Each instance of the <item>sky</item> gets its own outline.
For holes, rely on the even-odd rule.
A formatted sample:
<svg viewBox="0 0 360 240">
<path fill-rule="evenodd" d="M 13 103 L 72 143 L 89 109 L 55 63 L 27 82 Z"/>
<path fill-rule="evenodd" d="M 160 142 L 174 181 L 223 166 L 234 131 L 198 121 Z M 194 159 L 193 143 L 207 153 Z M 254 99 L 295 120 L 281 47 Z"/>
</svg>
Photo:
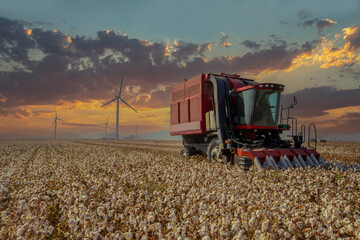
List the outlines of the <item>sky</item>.
<svg viewBox="0 0 360 240">
<path fill-rule="evenodd" d="M 271 82 L 285 84 L 285 91 L 282 98 L 282 105 L 289 106 L 296 95 L 298 103 L 291 113 L 297 117 L 299 124 L 316 123 L 319 138 L 347 141 L 360 141 L 360 2 L 356 0 L 339 1 L 335 0 L 303 1 L 277 0 L 203 0 L 191 1 L 155 0 L 151 1 L 109 0 L 104 1 L 88 0 L 1 0 L 0 5 L 0 138 L 53 138 L 55 110 L 63 121 L 58 124 L 58 138 L 85 138 L 100 137 L 104 135 L 104 123 L 109 116 L 110 134 L 114 134 L 116 118 L 116 103 L 99 108 L 118 93 L 122 73 L 125 74 L 122 97 L 139 112 L 134 112 L 124 104 L 120 105 L 119 135 L 134 135 L 137 124 L 139 133 L 165 130 L 169 129 L 169 109 L 172 85 L 202 73 L 214 72 L 237 73 L 244 77 L 252 78 L 259 82 Z"/>
</svg>

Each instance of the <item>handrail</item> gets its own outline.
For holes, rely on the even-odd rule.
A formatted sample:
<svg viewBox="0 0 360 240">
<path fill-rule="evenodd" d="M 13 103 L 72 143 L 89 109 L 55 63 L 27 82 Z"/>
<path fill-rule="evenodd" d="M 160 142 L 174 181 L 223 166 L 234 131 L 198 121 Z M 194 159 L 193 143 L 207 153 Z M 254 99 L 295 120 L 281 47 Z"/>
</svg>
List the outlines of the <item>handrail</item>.
<svg viewBox="0 0 360 240">
<path fill-rule="evenodd" d="M 292 136 L 298 135 L 297 134 L 297 118 L 295 117 L 291 117 L 292 121 Z M 295 128 L 294 125 L 294 121 L 295 123 Z M 294 133 L 295 131 L 295 135 Z"/>
<path fill-rule="evenodd" d="M 313 124 L 309 124 L 308 137 L 308 147 L 311 148 L 315 149 L 316 151 L 317 145 L 317 133 L 315 124 L 311 123 Z M 314 147 L 310 145 L 311 135 L 311 127 L 313 127 L 315 136 L 314 141 L 315 139 Z"/>
<path fill-rule="evenodd" d="M 301 135 L 303 140 L 302 143 L 304 143 L 306 138 L 306 126 L 303 124 L 302 123 L 300 130 L 300 135 Z"/>
</svg>

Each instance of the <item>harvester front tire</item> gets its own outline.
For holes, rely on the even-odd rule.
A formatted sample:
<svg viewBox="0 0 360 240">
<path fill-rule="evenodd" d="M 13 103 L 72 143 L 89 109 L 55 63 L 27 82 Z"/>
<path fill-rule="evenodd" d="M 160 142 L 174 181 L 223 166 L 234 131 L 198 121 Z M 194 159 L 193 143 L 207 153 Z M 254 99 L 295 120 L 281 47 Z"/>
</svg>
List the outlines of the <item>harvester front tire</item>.
<svg viewBox="0 0 360 240">
<path fill-rule="evenodd" d="M 219 159 L 218 157 L 220 149 L 219 142 L 219 140 L 217 139 L 213 139 L 210 143 L 207 149 L 207 154 L 209 163 L 210 162 L 216 162 L 221 161 L 222 163 L 222 159 Z"/>
<path fill-rule="evenodd" d="M 179 153 L 181 158 L 188 158 L 192 156 L 193 155 L 193 151 L 191 147 L 187 146 L 184 146 L 180 151 Z"/>
</svg>

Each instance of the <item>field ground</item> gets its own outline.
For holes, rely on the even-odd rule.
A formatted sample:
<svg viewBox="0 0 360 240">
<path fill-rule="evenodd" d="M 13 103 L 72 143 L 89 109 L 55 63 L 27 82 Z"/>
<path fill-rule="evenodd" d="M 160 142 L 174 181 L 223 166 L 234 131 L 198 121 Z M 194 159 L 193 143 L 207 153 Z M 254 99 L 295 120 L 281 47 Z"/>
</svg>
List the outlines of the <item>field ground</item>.
<svg viewBox="0 0 360 240">
<path fill-rule="evenodd" d="M 178 154 L 181 142 L 157 141 L 104 141 L 86 140 L 80 141 L 0 141 L 0 239 L 176 239 L 334 239 L 343 238 L 353 239 L 360 238 L 360 172 L 314 169 L 305 170 L 261 171 L 252 170 L 247 172 L 242 171 L 239 166 L 207 162 L 205 158 L 199 156 L 188 159 L 179 159 Z M 318 148 L 324 159 L 333 162 L 355 162 L 360 164 L 360 143 L 321 143 Z"/>
</svg>

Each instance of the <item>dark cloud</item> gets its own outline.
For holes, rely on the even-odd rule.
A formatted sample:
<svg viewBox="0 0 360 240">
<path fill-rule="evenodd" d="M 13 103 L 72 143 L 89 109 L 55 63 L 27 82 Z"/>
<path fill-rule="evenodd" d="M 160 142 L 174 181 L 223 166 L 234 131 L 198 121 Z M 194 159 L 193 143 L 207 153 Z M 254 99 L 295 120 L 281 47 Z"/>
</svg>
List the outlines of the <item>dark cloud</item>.
<svg viewBox="0 0 360 240">
<path fill-rule="evenodd" d="M 27 55 L 28 50 L 35 47 L 35 41 L 30 38 L 27 33 L 27 29 L 24 26 L 25 23 L 21 21 L 16 21 L 1 17 L 0 18 L 0 57 L 2 57 L 4 61 L 8 62 L 11 61 L 17 62 L 27 66 L 31 66 L 32 64 Z"/>
<path fill-rule="evenodd" d="M 337 121 L 335 119 L 334 123 L 337 125 L 334 127 L 320 127 L 320 132 L 324 134 L 336 134 L 340 133 L 345 134 L 352 134 L 360 132 L 360 113 L 356 112 L 350 112 L 343 116 Z"/>
<path fill-rule="evenodd" d="M 228 57 L 222 56 L 205 59 L 204 54 L 212 47 L 212 43 L 199 44 L 177 41 L 170 50 L 166 43 L 160 42 L 151 43 L 147 41 L 131 38 L 119 34 L 114 31 L 99 31 L 94 39 L 81 36 L 70 37 L 60 32 L 37 29 L 32 29 L 31 34 L 25 30 L 23 22 L 0 18 L 0 43 L 6 43 L 0 45 L 0 61 L 7 65 L 7 59 L 11 59 L 20 65 L 25 66 L 22 70 L 4 72 L 0 73 L 0 108 L 7 109 L 30 105 L 44 105 L 57 104 L 63 101 L 78 101 L 101 100 L 113 97 L 117 91 L 122 73 L 125 72 L 125 85 L 140 86 L 138 96 L 143 96 L 136 100 L 136 96 L 123 92 L 124 99 L 139 105 L 153 107 L 167 106 L 169 101 L 170 89 L 173 84 L 196 75 L 202 72 L 236 72 L 251 71 L 258 74 L 263 71 L 282 70 L 290 67 L 294 58 L 304 53 L 309 53 L 316 46 L 317 42 L 307 42 L 301 45 L 291 45 L 275 36 L 271 37 L 271 44 L 266 45 L 264 49 L 257 48 L 253 42 L 253 51 L 237 56 Z M 34 48 L 42 57 L 37 60 L 29 60 L 28 51 Z M 160 83 L 165 87 L 165 91 L 156 89 Z M 11 49 L 18 49 L 18 53 L 14 54 Z M 150 94 L 150 98 L 145 96 Z"/>
<path fill-rule="evenodd" d="M 37 64 L 37 68 L 36 70 L 40 73 L 61 73 L 66 71 L 68 67 L 68 64 L 71 62 L 69 58 L 59 55 L 50 54 L 46 56 Z"/>
<path fill-rule="evenodd" d="M 316 18 L 314 19 L 309 20 L 302 22 L 304 23 L 300 23 L 297 25 L 304 27 L 302 28 L 309 27 L 310 27 L 318 21 L 320 20 Z"/>
<path fill-rule="evenodd" d="M 0 107 L 0 117 L 5 117 L 12 116 L 18 119 L 32 116 L 34 115 L 32 111 L 30 109 L 26 108 L 4 108 Z"/>
<path fill-rule="evenodd" d="M 323 86 L 323 87 L 310 88 L 306 88 L 302 90 L 289 94 L 283 95 L 282 99 L 282 103 L 285 107 L 292 103 L 293 96 L 296 96 L 298 103 L 293 110 L 294 114 L 298 117 L 315 117 L 325 115 L 325 111 L 328 110 L 352 106 L 360 106 L 360 89 L 338 90 L 332 87 Z"/>
<path fill-rule="evenodd" d="M 285 40 L 282 39 L 278 36 L 274 34 L 273 34 L 268 37 L 271 37 L 267 40 L 263 40 L 263 42 L 267 43 L 268 46 L 273 47 L 279 47 L 279 46 L 287 48 L 288 44 Z"/>
<path fill-rule="evenodd" d="M 337 24 L 337 22 L 329 19 L 319 20 L 318 18 L 314 18 L 314 19 L 307 20 L 303 22 L 298 24 L 298 26 L 302 26 L 303 28 L 310 27 L 315 24 L 318 30 L 319 35 L 325 27 L 331 27 Z"/>
<path fill-rule="evenodd" d="M 360 47 L 360 30 L 359 26 L 353 26 L 353 27 L 346 29 L 345 32 L 346 34 L 344 38 L 348 43 L 350 43 L 349 49 L 352 51 L 357 51 Z"/>
<path fill-rule="evenodd" d="M 354 81 L 356 81 L 360 79 L 360 71 L 357 71 L 352 68 L 351 68 L 347 66 L 339 70 L 339 72 L 347 74 L 350 74 Z"/>
<path fill-rule="evenodd" d="M 252 49 L 257 50 L 262 46 L 254 41 L 246 40 L 245 40 L 241 42 L 241 44 L 248 48 Z"/>
<path fill-rule="evenodd" d="M 327 27 L 331 27 L 337 24 L 337 23 L 338 22 L 327 19 L 323 19 L 325 20 L 321 20 L 317 21 L 316 25 L 319 33 L 321 33 L 324 28 Z"/>
<path fill-rule="evenodd" d="M 73 54 L 70 45 L 70 43 L 67 36 L 61 32 L 53 30 L 51 31 L 37 28 L 32 30 L 31 37 L 36 41 L 37 45 L 42 52 L 48 54 L 53 54 L 66 56 L 70 56 Z"/>
<path fill-rule="evenodd" d="M 310 14 L 304 10 L 300 11 L 297 13 L 299 19 L 306 19 L 310 17 Z"/>
<path fill-rule="evenodd" d="M 283 20 L 282 20 L 278 23 L 281 25 L 288 25 L 288 22 L 287 22 Z"/>
<path fill-rule="evenodd" d="M 186 61 L 190 58 L 188 57 L 199 56 L 204 56 L 205 52 L 210 50 L 212 46 L 213 45 L 209 43 L 203 44 L 199 44 L 189 43 L 182 41 L 175 41 L 174 49 L 171 54 L 171 56 L 176 58 L 176 59 L 180 61 L 184 60 Z"/>
</svg>

